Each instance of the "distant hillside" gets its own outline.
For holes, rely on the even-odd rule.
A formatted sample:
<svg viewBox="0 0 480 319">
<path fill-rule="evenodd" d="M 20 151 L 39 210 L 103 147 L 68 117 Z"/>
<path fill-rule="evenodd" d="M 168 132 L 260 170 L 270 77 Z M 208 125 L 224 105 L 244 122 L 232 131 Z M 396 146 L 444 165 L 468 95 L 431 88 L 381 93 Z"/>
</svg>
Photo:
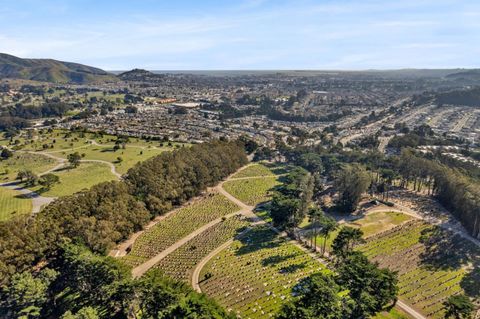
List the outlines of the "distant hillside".
<svg viewBox="0 0 480 319">
<path fill-rule="evenodd" d="M 455 90 L 448 92 L 440 93 L 436 95 L 435 99 L 438 105 L 444 104 L 461 105 L 469 106 L 480 107 L 480 87 L 475 88 L 460 90 Z"/>
<path fill-rule="evenodd" d="M 149 71 L 142 69 L 133 69 L 133 70 L 121 73 L 117 75 L 121 80 L 128 81 L 144 81 L 150 79 L 161 77 L 162 76 L 153 73 Z"/>
<path fill-rule="evenodd" d="M 447 75 L 446 78 L 451 80 L 455 80 L 474 81 L 480 81 L 480 70 L 476 69 L 474 70 L 467 70 Z"/>
<path fill-rule="evenodd" d="M 94 83 L 108 81 L 115 81 L 117 77 L 100 69 L 76 63 L 64 62 L 51 59 L 23 59 L 10 55 L 0 53 L 0 78 L 6 78 L 32 80 L 60 83 L 72 83 L 79 84 Z"/>
</svg>

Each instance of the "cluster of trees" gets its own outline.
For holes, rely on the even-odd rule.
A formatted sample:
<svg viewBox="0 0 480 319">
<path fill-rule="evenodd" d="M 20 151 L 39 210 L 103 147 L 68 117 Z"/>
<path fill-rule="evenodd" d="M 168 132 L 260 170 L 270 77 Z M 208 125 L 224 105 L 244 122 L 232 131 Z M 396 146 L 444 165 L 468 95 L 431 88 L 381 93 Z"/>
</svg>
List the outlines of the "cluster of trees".
<svg viewBox="0 0 480 319">
<path fill-rule="evenodd" d="M 283 307 L 278 319 L 297 318 L 307 319 L 320 318 L 342 319 L 347 318 L 364 318 L 374 315 L 388 307 L 393 307 L 397 300 L 398 289 L 397 285 L 398 281 L 396 273 L 386 269 L 381 269 L 375 264 L 370 262 L 367 257 L 360 252 L 353 250 L 353 246 L 362 240 L 362 234 L 360 230 L 344 226 L 340 231 L 333 244 L 333 253 L 336 259 L 335 264 L 335 273 L 317 273 L 302 280 L 294 289 L 297 296 Z"/>
<path fill-rule="evenodd" d="M 20 103 L 16 104 L 14 107 L 8 108 L 4 115 L 7 115 L 13 117 L 17 117 L 25 119 L 32 119 L 45 117 L 60 116 L 64 115 L 69 110 L 73 109 L 73 106 L 69 104 L 61 102 L 47 102 L 39 106 L 29 105 L 24 105 Z"/>
<path fill-rule="evenodd" d="M 139 230 L 152 218 L 167 211 L 174 206 L 181 204 L 192 197 L 198 195 L 208 187 L 213 185 L 236 170 L 247 162 L 243 144 L 236 142 L 214 141 L 212 142 L 163 153 L 145 162 L 139 163 L 129 171 L 122 182 L 109 182 L 100 184 L 87 191 L 58 199 L 36 215 L 34 219 L 20 218 L 0 223 L 0 283 L 6 283 L 14 272 L 24 271 L 44 260 L 49 260 L 58 253 L 58 244 L 67 239 L 82 243 L 95 252 L 105 253 L 120 241 L 126 238 L 132 233 Z"/>
<path fill-rule="evenodd" d="M 216 141 L 209 143 L 195 145 L 189 148 L 183 148 L 173 152 L 166 152 L 157 157 L 150 159 L 139 164 L 129 170 L 125 177 L 126 182 L 131 188 L 134 195 L 145 203 L 152 214 L 162 214 L 171 209 L 172 206 L 180 205 L 190 198 L 198 195 L 207 187 L 215 184 L 247 163 L 244 149 L 242 144 L 235 142 L 226 142 Z"/>
<path fill-rule="evenodd" d="M 18 130 L 26 128 L 28 128 L 30 125 L 28 121 L 22 118 L 18 117 L 13 117 L 3 113 L 1 114 L 0 115 L 0 131 L 14 130 Z"/>
<path fill-rule="evenodd" d="M 435 99 L 438 105 L 442 105 L 446 104 L 457 105 L 473 106 L 478 107 L 480 98 L 480 87 L 468 89 L 462 90 L 456 90 L 448 92 L 436 94 Z"/>
<path fill-rule="evenodd" d="M 5 318 L 51 318 L 74 319 L 123 318 L 233 318 L 214 302 L 203 295 L 194 292 L 186 285 L 165 278 L 157 271 L 151 271 L 138 280 L 133 280 L 128 267 L 113 258 L 94 254 L 84 246 L 65 242 L 60 247 L 56 258 L 47 266 L 32 272 L 27 271 L 16 273 L 12 278 L 9 284 L 2 287 L 0 295 L 0 317 Z"/>
<path fill-rule="evenodd" d="M 314 180 L 311 174 L 300 166 L 291 170 L 287 176 L 285 176 L 283 183 L 275 192 L 270 207 L 270 213 L 273 222 L 276 227 L 284 228 L 288 231 L 294 233 L 296 228 L 306 216 L 311 204 L 314 193 Z"/>
<path fill-rule="evenodd" d="M 303 167 L 313 174 L 320 171 L 327 179 L 335 180 L 340 192 L 340 201 L 336 203 L 345 211 L 350 211 L 356 207 L 358 196 L 365 191 L 378 192 L 388 198 L 388 192 L 393 186 L 410 187 L 417 191 L 426 191 L 426 193 L 436 197 L 452 214 L 458 218 L 473 237 L 480 238 L 480 182 L 475 170 L 464 166 L 460 166 L 455 162 L 445 160 L 435 155 L 422 155 L 408 149 L 404 149 L 399 156 L 386 157 L 378 152 L 344 151 L 333 146 L 326 150 L 321 146 L 289 148 L 285 145 L 280 145 L 276 150 L 290 162 Z M 426 136 L 430 135 L 428 127 L 419 127 L 415 133 Z M 262 148 L 262 157 L 274 156 L 276 152 L 268 152 Z M 344 164 L 351 164 L 354 168 L 349 168 Z"/>
<path fill-rule="evenodd" d="M 358 164 L 354 163 L 352 164 L 345 165 L 338 173 L 338 175 L 335 181 L 335 186 L 339 193 L 339 197 L 336 205 L 337 210 L 347 213 L 351 213 L 355 211 L 361 199 L 362 195 L 367 191 L 371 184 L 372 180 L 370 175 L 365 168 Z"/>
</svg>

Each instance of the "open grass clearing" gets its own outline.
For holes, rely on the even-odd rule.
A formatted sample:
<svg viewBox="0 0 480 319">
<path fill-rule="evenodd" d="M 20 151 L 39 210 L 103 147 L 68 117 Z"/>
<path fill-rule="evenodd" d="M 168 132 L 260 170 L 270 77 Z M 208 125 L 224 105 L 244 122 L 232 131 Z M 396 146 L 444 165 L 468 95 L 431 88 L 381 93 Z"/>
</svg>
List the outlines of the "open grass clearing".
<svg viewBox="0 0 480 319">
<path fill-rule="evenodd" d="M 148 148 L 144 149 L 127 145 L 125 149 L 119 149 L 115 151 L 112 147 L 107 147 L 92 145 L 88 146 L 88 147 L 77 150 L 78 153 L 82 155 L 82 159 L 87 160 L 102 160 L 114 164 L 117 172 L 123 174 L 127 172 L 129 168 L 133 167 L 137 163 L 158 155 L 163 152 L 173 150 L 173 148 Z M 69 152 L 63 152 L 54 154 L 59 157 L 65 158 L 75 151 Z"/>
<path fill-rule="evenodd" d="M 357 228 L 360 228 L 364 234 L 363 238 L 367 238 L 376 234 L 386 231 L 412 219 L 411 216 L 398 212 L 373 212 L 356 220 L 342 224 L 341 224 L 337 230 L 333 231 L 327 239 L 326 246 L 326 252 L 330 251 L 333 241 L 340 231 L 341 227 L 346 226 Z M 311 238 L 313 231 L 310 223 L 303 223 L 303 229 L 307 229 L 306 232 L 307 238 Z M 325 239 L 323 236 L 317 235 L 317 245 L 323 245 Z"/>
<path fill-rule="evenodd" d="M 21 194 L 17 191 L 8 189 L 0 186 L 0 221 L 4 221 L 14 217 L 25 214 L 30 214 L 32 210 L 32 203 L 31 199 L 27 198 L 23 198 Z"/>
<path fill-rule="evenodd" d="M 60 178 L 60 183 L 54 185 L 48 190 L 44 190 L 40 185 L 30 188 L 31 189 L 38 192 L 43 196 L 48 197 L 57 197 L 70 195 L 79 191 L 90 188 L 95 185 L 106 181 L 117 180 L 116 176 L 112 174 L 109 166 L 102 163 L 82 163 L 76 168 L 66 168 L 59 171 L 52 172 Z"/>
<path fill-rule="evenodd" d="M 56 160 L 40 154 L 23 153 L 19 152 L 15 152 L 13 156 L 5 160 L 0 160 L 0 176 L 1 182 L 6 182 L 10 181 L 15 180 L 17 175 L 19 171 L 24 170 L 31 170 L 35 174 L 39 174 L 44 172 L 54 167 L 58 164 Z"/>
<path fill-rule="evenodd" d="M 228 181 L 223 184 L 223 188 L 229 193 L 241 201 L 250 206 L 254 206 L 263 202 L 270 200 L 271 196 L 271 191 L 277 186 L 281 184 L 276 177 L 266 177 L 262 178 L 248 179 L 236 180 L 232 180 Z"/>
</svg>

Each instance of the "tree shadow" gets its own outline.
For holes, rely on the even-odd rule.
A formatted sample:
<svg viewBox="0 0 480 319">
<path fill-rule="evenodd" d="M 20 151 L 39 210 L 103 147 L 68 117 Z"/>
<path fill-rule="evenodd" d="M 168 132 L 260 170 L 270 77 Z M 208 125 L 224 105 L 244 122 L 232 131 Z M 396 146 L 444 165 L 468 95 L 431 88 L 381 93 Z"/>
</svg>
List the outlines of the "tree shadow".
<svg viewBox="0 0 480 319">
<path fill-rule="evenodd" d="M 271 266 L 288 260 L 292 258 L 294 258 L 299 255 L 297 254 L 291 254 L 287 255 L 275 255 L 264 258 L 261 262 L 262 266 L 266 267 L 267 266 Z"/>
<path fill-rule="evenodd" d="M 248 232 L 246 236 L 242 236 L 239 240 L 242 244 L 235 252 L 236 256 L 247 254 L 264 249 L 269 249 L 279 247 L 283 240 L 282 238 L 279 238 L 279 236 L 267 227 L 256 227 Z"/>
<path fill-rule="evenodd" d="M 458 235 L 454 235 L 438 227 L 434 226 L 422 230 L 421 234 L 420 241 L 425 247 L 425 251 L 420 254 L 421 263 L 430 270 L 457 270 L 468 265 L 475 257 L 476 253 L 474 249 L 468 244 L 469 242 Z"/>
<path fill-rule="evenodd" d="M 302 269 L 306 268 L 307 263 L 305 262 L 304 262 L 297 264 L 293 264 L 283 267 L 279 269 L 279 273 L 286 274 L 290 274 Z"/>
<path fill-rule="evenodd" d="M 476 299 L 480 298 L 480 261 L 476 260 L 471 267 L 470 271 L 466 273 L 460 282 L 460 286 L 465 292 L 465 294 L 472 298 Z"/>
</svg>

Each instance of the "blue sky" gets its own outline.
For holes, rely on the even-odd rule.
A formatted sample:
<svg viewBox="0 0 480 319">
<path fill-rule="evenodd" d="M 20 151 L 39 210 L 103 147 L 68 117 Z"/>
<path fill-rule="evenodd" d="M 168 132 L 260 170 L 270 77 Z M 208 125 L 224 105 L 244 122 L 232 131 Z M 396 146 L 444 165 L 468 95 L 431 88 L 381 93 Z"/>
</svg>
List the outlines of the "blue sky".
<svg viewBox="0 0 480 319">
<path fill-rule="evenodd" d="M 0 0 L 0 51 L 24 57 L 51 58 L 88 64 L 110 70 L 126 70 L 134 67 L 161 70 L 250 69 L 368 69 L 480 67 L 480 0 L 398 0 L 394 1 L 366 0 L 232 0 L 228 1 L 208 0 L 115 0 Z"/>
</svg>

